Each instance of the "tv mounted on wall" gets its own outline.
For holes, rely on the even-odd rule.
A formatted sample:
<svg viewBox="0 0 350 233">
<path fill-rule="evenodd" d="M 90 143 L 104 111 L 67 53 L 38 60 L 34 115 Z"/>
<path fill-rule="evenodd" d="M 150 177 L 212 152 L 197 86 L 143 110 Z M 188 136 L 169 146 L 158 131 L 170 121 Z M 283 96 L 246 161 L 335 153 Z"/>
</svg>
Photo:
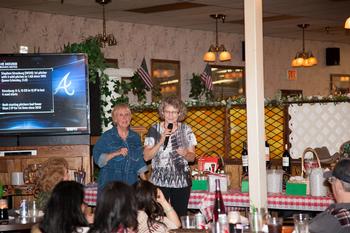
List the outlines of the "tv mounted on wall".
<svg viewBox="0 0 350 233">
<path fill-rule="evenodd" d="M 0 54 L 0 136 L 24 136 L 28 135 L 32 136 L 53 135 L 82 135 L 90 133 L 89 114 L 88 68 L 87 56 L 84 54 Z"/>
</svg>

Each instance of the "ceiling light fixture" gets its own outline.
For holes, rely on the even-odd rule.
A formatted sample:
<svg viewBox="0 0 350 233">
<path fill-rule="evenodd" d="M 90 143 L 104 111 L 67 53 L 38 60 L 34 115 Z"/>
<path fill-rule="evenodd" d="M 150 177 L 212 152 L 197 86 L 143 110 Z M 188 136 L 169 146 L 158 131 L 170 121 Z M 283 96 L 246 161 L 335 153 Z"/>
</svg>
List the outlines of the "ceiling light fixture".
<svg viewBox="0 0 350 233">
<path fill-rule="evenodd" d="M 344 27 L 346 29 L 350 29 L 350 18 L 349 16 L 345 22 Z"/>
<path fill-rule="evenodd" d="M 107 43 L 109 47 L 110 46 L 114 46 L 117 45 L 117 41 L 113 34 L 109 34 L 107 35 L 106 31 L 106 27 L 105 10 L 105 5 L 112 1 L 110 0 L 97 0 L 95 1 L 101 5 L 102 5 L 103 15 L 103 33 L 96 36 L 97 39 L 100 44 L 100 47 L 105 47 Z"/>
<path fill-rule="evenodd" d="M 313 66 L 317 64 L 317 60 L 316 57 L 314 57 L 311 51 L 306 52 L 305 49 L 305 29 L 311 25 L 307 24 L 298 24 L 297 26 L 302 29 L 302 51 L 297 52 L 296 56 L 295 57 L 292 61 L 291 63 L 292 67 L 309 67 Z"/>
<path fill-rule="evenodd" d="M 219 55 L 219 60 L 223 62 L 226 61 L 230 61 L 231 59 L 231 55 L 225 48 L 223 44 L 222 43 L 219 47 L 218 38 L 218 20 L 222 20 L 223 24 L 224 23 L 226 15 L 222 14 L 213 14 L 209 16 L 217 21 L 216 22 L 216 42 L 215 46 L 213 45 L 211 45 L 208 51 L 208 52 L 205 53 L 203 57 L 203 60 L 207 62 L 215 62 L 217 54 Z"/>
</svg>

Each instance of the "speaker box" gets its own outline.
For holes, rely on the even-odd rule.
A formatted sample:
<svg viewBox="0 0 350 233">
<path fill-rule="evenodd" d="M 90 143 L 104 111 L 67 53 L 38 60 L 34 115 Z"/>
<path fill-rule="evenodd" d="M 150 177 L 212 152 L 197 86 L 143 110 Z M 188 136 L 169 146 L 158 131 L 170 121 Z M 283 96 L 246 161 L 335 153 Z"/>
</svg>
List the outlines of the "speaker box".
<svg viewBox="0 0 350 233">
<path fill-rule="evenodd" d="M 326 48 L 326 64 L 327 66 L 340 65 L 340 48 Z"/>
<path fill-rule="evenodd" d="M 242 41 L 242 61 L 245 61 L 245 41 Z"/>
<path fill-rule="evenodd" d="M 94 84 L 89 82 L 89 94 L 90 100 L 89 98 L 90 106 L 90 131 L 92 136 L 97 136 L 101 135 L 102 130 L 101 123 L 101 99 L 100 82 L 99 78 L 96 78 L 96 83 Z"/>
</svg>

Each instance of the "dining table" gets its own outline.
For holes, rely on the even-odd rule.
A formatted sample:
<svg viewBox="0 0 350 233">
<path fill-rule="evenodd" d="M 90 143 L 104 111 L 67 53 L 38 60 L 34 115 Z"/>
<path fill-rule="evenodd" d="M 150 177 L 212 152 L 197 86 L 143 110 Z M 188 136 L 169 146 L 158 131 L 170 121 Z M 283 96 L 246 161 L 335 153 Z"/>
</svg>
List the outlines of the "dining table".
<svg viewBox="0 0 350 233">
<path fill-rule="evenodd" d="M 267 195 L 268 209 L 286 210 L 309 211 L 324 211 L 330 204 L 334 203 L 334 199 L 331 195 L 323 196 L 315 196 L 307 195 L 303 196 L 295 195 L 288 195 L 283 192 L 281 193 L 268 193 Z M 214 206 L 215 193 L 207 191 L 194 191 L 192 190 L 189 198 L 188 209 L 197 209 L 203 214 L 207 221 L 211 220 L 212 211 Z M 228 210 L 239 208 L 249 208 L 250 206 L 249 192 L 242 192 L 236 189 L 232 189 L 222 193 L 225 206 Z M 97 184 L 93 183 L 85 186 L 85 197 L 84 201 L 90 206 L 96 206 L 97 190 Z"/>
<path fill-rule="evenodd" d="M 26 218 L 20 217 L 21 216 L 15 214 L 11 214 L 8 220 L 0 220 L 0 232 L 30 232 L 33 225 L 37 224 L 41 219 L 41 217 L 24 217 Z"/>
</svg>

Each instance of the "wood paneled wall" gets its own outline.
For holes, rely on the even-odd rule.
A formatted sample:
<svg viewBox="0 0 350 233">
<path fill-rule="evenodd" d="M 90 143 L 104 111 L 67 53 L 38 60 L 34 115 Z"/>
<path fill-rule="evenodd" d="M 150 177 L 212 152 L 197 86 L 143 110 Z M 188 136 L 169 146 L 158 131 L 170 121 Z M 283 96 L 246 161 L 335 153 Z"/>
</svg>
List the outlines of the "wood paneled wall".
<svg viewBox="0 0 350 233">
<path fill-rule="evenodd" d="M 25 171 L 23 170 L 29 166 L 27 165 L 41 163 L 45 161 L 50 157 L 55 157 L 53 156 L 61 157 L 66 159 L 69 165 L 69 169 L 77 170 L 83 168 L 86 173 L 86 178 L 85 182 L 88 183 L 91 181 L 90 149 L 90 145 L 59 145 L 55 146 L 33 146 L 11 147 L 0 147 L 0 151 L 19 150 L 37 150 L 37 156 L 19 156 L 15 155 L 11 156 L 0 157 L 0 180 L 2 184 L 11 184 L 11 173 L 16 172 Z"/>
</svg>

